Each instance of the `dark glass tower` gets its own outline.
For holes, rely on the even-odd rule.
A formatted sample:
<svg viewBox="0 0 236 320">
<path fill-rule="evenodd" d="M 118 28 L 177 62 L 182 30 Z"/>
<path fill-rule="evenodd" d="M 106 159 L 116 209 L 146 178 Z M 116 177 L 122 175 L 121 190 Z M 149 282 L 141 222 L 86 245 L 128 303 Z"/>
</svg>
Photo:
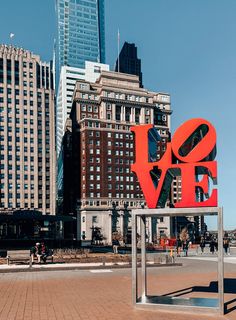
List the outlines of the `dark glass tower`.
<svg viewBox="0 0 236 320">
<path fill-rule="evenodd" d="M 104 14 L 104 0 L 88 0 L 84 1 L 80 0 L 56 0 L 56 5 L 57 25 L 58 33 L 57 54 L 58 70 L 60 73 L 61 66 L 65 65 L 73 67 L 84 68 L 86 59 L 88 61 L 105 63 L 105 37 Z"/>
<path fill-rule="evenodd" d="M 115 71 L 123 73 L 131 74 L 140 76 L 139 77 L 140 86 L 142 89 L 143 85 L 142 82 L 141 61 L 142 60 L 137 57 L 137 47 L 132 43 L 125 42 L 120 52 L 119 57 L 119 67 L 118 64 L 118 60 L 117 58 L 116 64 Z"/>
</svg>

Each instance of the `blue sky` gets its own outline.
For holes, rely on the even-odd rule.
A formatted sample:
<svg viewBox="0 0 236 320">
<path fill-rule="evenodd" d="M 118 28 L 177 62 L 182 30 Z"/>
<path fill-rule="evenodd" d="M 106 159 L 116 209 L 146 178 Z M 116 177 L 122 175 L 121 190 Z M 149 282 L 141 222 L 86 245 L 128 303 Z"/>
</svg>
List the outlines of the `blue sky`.
<svg viewBox="0 0 236 320">
<path fill-rule="evenodd" d="M 152 90 L 171 93 L 173 114 L 172 119 L 172 133 L 185 120 L 195 117 L 207 118 L 216 128 L 218 137 L 217 145 L 219 204 L 224 207 L 224 220 L 226 228 L 236 228 L 236 215 L 235 204 L 236 192 L 235 188 L 236 176 L 235 160 L 236 156 L 235 130 L 236 124 L 236 0 L 230 0 L 125 0 L 105 0 L 106 4 L 106 62 L 113 67 L 117 54 L 117 30 L 120 30 L 121 46 L 124 41 L 133 42 L 138 46 L 138 54 L 142 61 L 142 70 L 145 87 Z M 29 49 L 41 55 L 44 60 L 52 59 L 53 41 L 55 34 L 55 5 L 54 0 L 43 0 L 39 1 L 25 0 L 8 0 L 1 3 L 0 20 L 0 43 L 9 43 L 9 32 L 15 33 L 13 44 Z"/>
</svg>

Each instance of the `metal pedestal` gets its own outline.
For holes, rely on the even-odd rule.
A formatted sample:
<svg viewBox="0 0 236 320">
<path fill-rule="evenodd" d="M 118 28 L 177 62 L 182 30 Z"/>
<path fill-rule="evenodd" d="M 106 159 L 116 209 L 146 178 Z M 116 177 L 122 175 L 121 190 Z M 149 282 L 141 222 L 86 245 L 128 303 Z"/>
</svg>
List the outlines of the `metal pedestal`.
<svg viewBox="0 0 236 320">
<path fill-rule="evenodd" d="M 157 209 L 137 209 L 132 211 L 132 297 L 133 305 L 138 308 L 145 309 L 174 310 L 184 312 L 213 313 L 224 314 L 224 264 L 223 257 L 223 208 L 211 207 L 205 208 L 178 208 L 169 209 L 171 208 Z M 162 217 L 166 216 L 170 217 L 183 216 L 201 216 L 214 215 L 218 217 L 218 299 L 202 298 L 185 298 L 165 296 L 152 296 L 148 295 L 147 290 L 146 255 L 146 217 Z M 140 226 L 141 240 L 141 296 L 138 295 L 137 259 L 137 219 L 139 216 L 141 220 Z"/>
</svg>

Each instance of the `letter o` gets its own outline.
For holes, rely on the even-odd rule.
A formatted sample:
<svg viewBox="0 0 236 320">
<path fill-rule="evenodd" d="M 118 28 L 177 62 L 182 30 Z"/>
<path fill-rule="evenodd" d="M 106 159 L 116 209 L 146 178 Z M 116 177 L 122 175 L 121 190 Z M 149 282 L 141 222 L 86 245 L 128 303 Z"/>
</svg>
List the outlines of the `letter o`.
<svg viewBox="0 0 236 320">
<path fill-rule="evenodd" d="M 173 136 L 171 144 L 172 146 L 172 150 L 175 156 L 181 161 L 189 163 L 201 161 L 205 158 L 211 153 L 214 148 L 216 144 L 216 133 L 215 129 L 211 123 L 204 119 L 199 118 L 195 118 L 187 121 L 180 126 L 176 131 Z M 209 131 L 205 135 L 196 145 L 189 153 L 185 155 L 179 155 L 180 149 L 187 140 L 194 132 L 200 125 L 207 125 Z"/>
</svg>

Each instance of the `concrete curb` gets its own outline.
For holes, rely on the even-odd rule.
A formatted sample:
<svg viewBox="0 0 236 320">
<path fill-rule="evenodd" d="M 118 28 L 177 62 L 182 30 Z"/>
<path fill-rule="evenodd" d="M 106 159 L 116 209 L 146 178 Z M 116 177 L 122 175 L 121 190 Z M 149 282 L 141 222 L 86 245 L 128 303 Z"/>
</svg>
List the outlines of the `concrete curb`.
<svg viewBox="0 0 236 320">
<path fill-rule="evenodd" d="M 0 273 L 6 273 L 25 272 L 29 272 L 50 271 L 64 271 L 69 270 L 67 271 L 76 270 L 81 270 L 110 269 L 122 269 L 131 268 L 132 266 L 131 264 L 121 265 L 116 264 L 112 265 L 106 265 L 92 266 L 94 265 L 88 266 L 68 266 L 48 267 L 35 267 L 29 268 L 31 267 L 25 268 L 20 268 L 4 269 L 0 269 Z M 181 266 L 184 264 L 180 263 L 175 263 L 173 264 L 151 264 L 147 265 L 147 268 L 160 267 L 172 267 Z M 139 263 L 137 267 L 140 267 Z"/>
</svg>

